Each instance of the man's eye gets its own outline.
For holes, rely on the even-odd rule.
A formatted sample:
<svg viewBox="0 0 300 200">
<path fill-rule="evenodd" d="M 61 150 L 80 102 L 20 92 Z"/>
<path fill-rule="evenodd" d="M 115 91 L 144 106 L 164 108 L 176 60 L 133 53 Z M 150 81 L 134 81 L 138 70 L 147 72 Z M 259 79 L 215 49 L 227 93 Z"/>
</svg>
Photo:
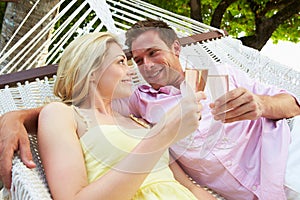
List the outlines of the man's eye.
<svg viewBox="0 0 300 200">
<path fill-rule="evenodd" d="M 142 60 L 140 59 L 136 59 L 134 60 L 137 65 L 138 65 L 142 64 Z"/>
<path fill-rule="evenodd" d="M 156 54 L 158 51 L 159 50 L 153 50 L 151 51 L 150 52 L 151 57 L 152 56 Z"/>
</svg>

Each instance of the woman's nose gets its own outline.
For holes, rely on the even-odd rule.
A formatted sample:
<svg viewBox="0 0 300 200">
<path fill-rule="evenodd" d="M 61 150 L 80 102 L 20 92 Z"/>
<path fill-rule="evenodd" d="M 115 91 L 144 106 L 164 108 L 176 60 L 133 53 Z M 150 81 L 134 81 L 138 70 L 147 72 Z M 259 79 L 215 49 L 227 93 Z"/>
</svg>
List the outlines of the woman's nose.
<svg viewBox="0 0 300 200">
<path fill-rule="evenodd" d="M 130 67 L 129 69 L 128 67 L 127 74 L 129 76 L 136 76 L 137 74 L 136 69 L 135 71 L 134 67 Z"/>
</svg>

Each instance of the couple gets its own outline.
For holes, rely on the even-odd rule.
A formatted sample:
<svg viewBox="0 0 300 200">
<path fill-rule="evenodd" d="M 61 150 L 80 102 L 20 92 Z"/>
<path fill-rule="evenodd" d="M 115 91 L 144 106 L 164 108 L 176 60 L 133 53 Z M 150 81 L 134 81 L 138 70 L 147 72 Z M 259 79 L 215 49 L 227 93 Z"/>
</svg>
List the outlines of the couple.
<svg viewBox="0 0 300 200">
<path fill-rule="evenodd" d="M 211 194 L 192 182 L 175 162 L 169 159 L 169 147 L 177 141 L 198 129 L 202 106 L 199 101 L 206 96 L 200 92 L 195 94 L 186 84 L 181 84 L 182 89 L 187 95 L 175 106 L 167 112 L 162 120 L 150 129 L 140 125 L 137 118 L 124 116 L 112 109 L 113 100 L 128 98 L 132 93 L 131 71 L 127 64 L 127 59 L 120 45 L 114 36 L 108 33 L 91 33 L 76 39 L 66 48 L 60 60 L 54 90 L 54 94 L 60 98 L 62 102 L 53 102 L 45 106 L 39 114 L 38 127 L 38 137 L 39 151 L 44 168 L 50 191 L 53 199 L 183 199 L 189 200 L 196 199 L 215 199 Z"/>
<path fill-rule="evenodd" d="M 200 107 L 193 104 L 193 100 L 182 98 L 179 88 L 183 80 L 184 74 L 179 63 L 180 45 L 174 31 L 163 22 L 154 20 L 147 20 L 136 23 L 126 34 L 126 43 L 132 52 L 133 58 L 137 64 L 142 75 L 151 86 L 140 86 L 129 99 L 129 106 L 131 113 L 138 117 L 142 117 L 152 124 L 156 124 L 145 137 L 149 134 L 155 134 L 158 143 L 152 141 L 153 149 L 143 145 L 144 139 L 136 148 L 144 153 L 155 151 L 154 154 L 139 154 L 143 158 L 126 158 L 114 168 L 118 171 L 134 170 L 126 164 L 126 159 L 144 159 L 142 163 L 146 165 L 142 170 L 153 169 L 161 169 L 161 162 L 157 158 L 164 154 L 162 150 L 166 150 L 167 146 L 172 144 L 171 149 L 172 155 L 177 158 L 180 165 L 195 181 L 201 185 L 210 187 L 228 199 L 286 199 L 286 194 L 291 197 L 295 188 L 285 180 L 285 165 L 287 160 L 290 138 L 289 129 L 285 120 L 280 120 L 300 114 L 299 101 L 292 95 L 285 91 L 255 83 L 243 73 L 228 66 L 219 66 L 221 71 L 224 67 L 229 74 L 230 87 L 231 91 L 227 95 L 227 99 L 221 98 L 211 104 L 202 99 L 203 109 L 201 113 L 202 118 L 195 134 L 200 137 L 210 131 L 210 121 L 212 117 L 216 120 L 222 119 L 225 123 L 224 136 L 228 136 L 235 141 L 235 146 L 229 149 L 221 149 L 215 148 L 204 158 L 200 157 L 196 149 L 188 149 L 173 143 L 182 137 L 160 139 L 163 136 L 155 131 L 164 133 L 169 136 L 180 127 L 173 126 L 171 119 L 177 124 L 180 117 L 171 114 L 181 107 L 185 106 L 188 101 L 194 106 L 194 111 Z M 9 186 L 9 172 L 11 164 L 10 160 L 16 144 L 28 143 L 23 125 L 24 123 L 28 131 L 33 131 L 40 109 L 26 111 L 8 113 L 1 118 L 1 138 L 5 139 L 1 148 L 2 153 L 1 174 L 5 184 Z M 60 104 L 63 110 L 64 106 L 78 123 L 76 127 L 77 133 L 89 133 L 91 127 L 100 119 L 99 123 L 109 121 L 105 124 L 116 123 L 130 125 L 127 118 L 123 120 L 122 115 L 102 118 L 89 110 L 74 106 L 68 107 Z M 39 134 L 54 126 L 43 128 L 43 116 L 48 117 L 51 107 L 60 107 L 54 103 L 45 108 L 41 114 L 39 122 Z M 177 105 L 166 113 L 163 121 L 151 112 L 158 107 L 169 109 L 172 105 Z M 28 160 L 28 145 L 20 145 L 20 152 L 24 162 L 30 167 L 35 166 Z M 101 107 L 107 106 L 108 99 L 102 97 L 109 93 L 101 92 L 101 97 L 92 97 Z M 191 133 L 194 126 L 189 126 L 183 120 L 180 134 L 185 134 Z M 78 142 L 75 137 L 80 137 L 81 146 L 86 145 L 82 140 L 94 140 L 85 135 L 73 135 L 73 141 Z M 63 132 L 54 130 L 52 132 L 60 135 L 56 137 L 45 134 L 48 138 L 44 142 L 46 143 L 59 138 Z M 6 132 L 17 119 L 18 123 L 17 132 L 10 131 L 9 138 Z M 96 81 L 101 90 L 100 83 L 106 79 L 111 83 L 107 76 L 102 76 L 102 78 Z M 59 89 L 68 91 L 83 84 L 79 84 Z M 44 157 L 51 163 L 51 159 L 58 160 L 56 156 Z M 114 151 L 125 148 L 116 143 Z M 102 132 L 106 134 L 107 126 L 100 126 Z M 115 94 L 117 98 L 121 97 L 116 86 Z M 117 110 L 124 114 L 122 106 L 118 106 Z M 228 112 L 220 115 L 225 108 L 225 102 Z M 74 100 L 80 103 L 75 95 L 86 95 L 75 93 Z M 109 177 L 108 172 L 100 178 Z M 141 182 L 136 185 L 142 185 L 142 177 L 138 177 Z M 139 164 L 134 171 L 140 171 Z M 170 126 L 174 129 L 169 134 Z M 174 173 L 176 179 L 183 176 L 178 176 Z M 189 112 L 188 108 L 184 108 L 185 112 Z M 48 151 L 43 147 L 40 151 Z M 106 188 L 114 190 L 110 185 Z M 184 128 L 190 128 L 182 133 Z M 161 127 L 163 122 L 167 126 Z M 106 135 L 102 139 L 109 139 Z M 126 80 L 121 79 L 124 85 Z M 62 94 L 63 101 L 66 96 Z M 180 169 L 176 164 L 174 168 Z M 126 94 L 126 89 L 121 91 Z M 123 131 L 129 127 L 123 127 Z M 83 148 L 83 152 L 89 152 Z M 92 75 L 90 82 L 93 83 Z M 98 112 L 100 107 L 95 108 Z M 192 112 L 191 116 L 197 115 Z M 63 73 L 62 79 L 66 76 Z M 72 55 L 72 60 L 76 56 Z M 104 102 L 99 102 L 100 98 Z"/>
</svg>

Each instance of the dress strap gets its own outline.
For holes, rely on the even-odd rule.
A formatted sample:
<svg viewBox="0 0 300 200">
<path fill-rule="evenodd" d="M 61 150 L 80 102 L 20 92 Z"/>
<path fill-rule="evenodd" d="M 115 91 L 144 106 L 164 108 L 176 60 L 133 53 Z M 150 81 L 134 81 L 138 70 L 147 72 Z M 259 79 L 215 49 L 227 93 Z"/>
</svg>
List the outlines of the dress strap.
<svg viewBox="0 0 300 200">
<path fill-rule="evenodd" d="M 91 125 L 91 121 L 88 116 L 85 115 L 77 106 L 71 105 L 72 109 L 73 108 L 78 125 L 82 124 L 85 127 L 81 129 L 82 128 L 78 127 L 79 129 L 83 130 L 84 133 L 88 131 Z"/>
</svg>

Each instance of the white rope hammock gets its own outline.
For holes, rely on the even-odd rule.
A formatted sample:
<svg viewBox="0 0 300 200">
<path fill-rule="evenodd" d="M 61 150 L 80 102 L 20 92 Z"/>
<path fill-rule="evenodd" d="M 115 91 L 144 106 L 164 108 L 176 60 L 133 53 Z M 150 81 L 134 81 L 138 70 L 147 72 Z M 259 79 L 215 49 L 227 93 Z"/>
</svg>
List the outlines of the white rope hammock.
<svg viewBox="0 0 300 200">
<path fill-rule="evenodd" d="M 107 30 L 116 34 L 122 35 L 133 24 L 137 21 L 147 18 L 161 19 L 165 21 L 174 28 L 180 37 L 212 31 L 218 31 L 223 33 L 223 31 L 196 21 L 186 17 L 175 14 L 139 0 L 86 0 L 80 6 L 75 7 L 76 0 L 73 0 L 50 21 L 32 40 L 28 41 L 28 39 L 42 24 L 66 0 L 61 0 L 47 15 L 40 20 L 27 34 L 12 47 L 7 51 L 8 44 L 0 54 L 0 66 L 23 43 L 27 43 L 24 48 L 17 53 L 13 59 L 0 70 L 0 75 L 23 70 L 33 68 L 38 61 L 45 47 L 50 46 L 46 56 L 45 65 L 56 64 L 60 58 L 61 53 L 70 39 L 93 31 L 102 31 Z M 246 72 L 253 78 L 262 82 L 275 85 L 293 92 L 299 99 L 300 95 L 300 73 L 286 66 L 272 60 L 262 55 L 256 50 L 242 45 L 240 41 L 227 36 L 217 39 L 185 46 L 182 53 L 186 55 L 196 55 L 204 59 L 202 65 L 208 65 L 211 63 L 227 63 Z M 18 84 L 16 88 L 6 87 L 0 91 L 0 114 L 14 110 L 37 107 L 53 100 L 54 96 L 52 90 L 55 79 L 46 78 L 45 79 L 23 84 Z M 34 173 L 28 169 L 16 157 L 13 172 L 13 189 L 12 191 L 13 199 L 51 199 L 43 176 L 35 176 L 43 170 L 41 166 Z M 62 17 L 65 17 L 63 23 L 52 33 L 51 38 L 34 52 L 30 58 L 26 57 L 42 39 L 53 27 Z M 29 195 L 35 189 L 35 185 L 43 184 L 34 192 L 34 195 Z M 66 17 L 66 13 L 72 9 L 72 14 Z M 34 5 L 33 9 L 28 12 L 30 14 L 36 5 Z M 17 194 L 13 194 L 17 191 L 22 191 Z M 28 179 L 34 182 L 27 182 Z M 10 43 L 15 38 L 11 38 Z M 127 23 L 121 23 L 122 20 Z M 16 173 L 20 171 L 21 169 L 22 173 Z M 17 32 L 12 35 L 17 35 Z"/>
<path fill-rule="evenodd" d="M 43 53 L 43 49 L 48 46 L 51 46 L 46 55 L 47 60 L 42 65 L 47 65 L 57 63 L 66 44 L 76 34 L 79 36 L 87 32 L 107 30 L 117 34 L 123 34 L 134 22 L 147 18 L 162 19 L 172 26 L 180 37 L 217 30 L 221 32 L 223 31 L 183 16 L 178 15 L 147 3 L 140 0 L 86 0 L 78 7 L 74 8 L 77 1 L 73 0 L 35 36 L 32 40 L 28 41 L 29 36 L 34 33 L 50 15 L 54 13 L 57 9 L 66 0 L 62 0 L 44 17 L 20 40 L 4 54 L 3 53 L 6 48 L 1 52 L 0 65 L 23 43 L 28 43 L 25 47 L 18 51 L 14 58 L 0 70 L 0 74 L 10 73 L 14 71 L 19 71 L 35 67 Z M 240 41 L 229 37 L 222 37 L 224 38 L 214 40 L 200 44 L 192 45 L 190 52 L 193 54 L 203 48 L 202 54 L 207 55 L 210 59 L 214 59 L 215 62 L 226 62 L 247 72 L 253 78 L 268 84 L 272 84 L 290 91 L 300 97 L 299 83 L 300 77 L 300 72 L 289 67 L 274 61 L 260 54 L 259 51 L 243 46 Z M 32 51 L 42 38 L 51 31 L 54 25 L 71 9 L 75 11 L 53 32 L 50 40 L 42 45 L 34 52 Z M 95 16 L 87 23 L 87 17 L 91 15 Z M 31 57 L 27 58 L 28 53 L 32 53 Z M 30 15 L 33 9 L 29 10 Z M 121 20 L 127 23 L 120 23 Z"/>
</svg>

